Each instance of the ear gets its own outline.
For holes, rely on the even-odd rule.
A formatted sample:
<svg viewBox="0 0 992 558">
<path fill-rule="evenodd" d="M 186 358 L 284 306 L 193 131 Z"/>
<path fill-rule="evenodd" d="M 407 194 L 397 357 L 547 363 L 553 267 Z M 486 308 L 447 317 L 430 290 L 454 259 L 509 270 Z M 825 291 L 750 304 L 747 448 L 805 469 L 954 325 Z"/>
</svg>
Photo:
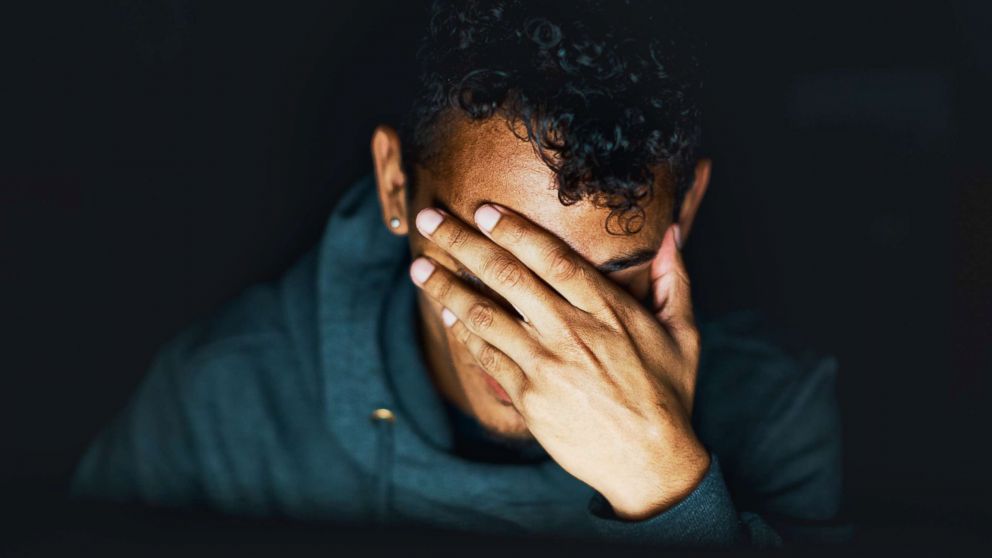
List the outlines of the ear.
<svg viewBox="0 0 992 558">
<path fill-rule="evenodd" d="M 385 226 L 394 234 L 401 236 L 408 234 L 408 223 L 406 201 L 407 178 L 403 170 L 399 136 L 393 128 L 383 125 L 375 127 L 371 141 L 371 151 L 379 199 Z M 391 226 L 394 219 L 398 220 L 398 226 Z"/>
<path fill-rule="evenodd" d="M 710 179 L 712 161 L 709 159 L 700 159 L 697 163 L 695 170 L 695 174 L 693 184 L 686 193 L 680 209 L 678 221 L 680 227 L 681 239 L 683 246 L 688 236 L 699 207 L 707 190 Z"/>
</svg>

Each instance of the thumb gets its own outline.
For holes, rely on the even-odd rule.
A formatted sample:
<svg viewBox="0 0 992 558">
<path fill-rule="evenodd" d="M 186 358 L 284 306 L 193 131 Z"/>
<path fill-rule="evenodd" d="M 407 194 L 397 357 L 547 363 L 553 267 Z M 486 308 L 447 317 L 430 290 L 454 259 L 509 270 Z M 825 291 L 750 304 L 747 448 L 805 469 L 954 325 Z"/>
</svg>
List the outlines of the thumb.
<svg viewBox="0 0 992 558">
<path fill-rule="evenodd" d="M 677 223 L 670 226 L 666 232 L 661 245 L 651 265 L 652 310 L 660 322 L 671 330 L 681 330 L 695 327 L 690 294 L 690 281 L 683 261 L 679 244 L 681 232 Z"/>
</svg>

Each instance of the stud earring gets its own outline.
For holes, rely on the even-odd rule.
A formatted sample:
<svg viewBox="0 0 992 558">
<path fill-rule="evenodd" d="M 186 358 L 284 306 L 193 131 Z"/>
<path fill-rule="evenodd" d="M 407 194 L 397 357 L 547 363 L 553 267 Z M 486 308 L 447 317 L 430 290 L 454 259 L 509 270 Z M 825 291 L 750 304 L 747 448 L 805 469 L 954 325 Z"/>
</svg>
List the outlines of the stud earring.
<svg viewBox="0 0 992 558">
<path fill-rule="evenodd" d="M 400 224 L 400 219 L 396 217 L 392 217 L 389 222 L 390 227 L 394 229 L 395 229 L 399 228 Z"/>
</svg>

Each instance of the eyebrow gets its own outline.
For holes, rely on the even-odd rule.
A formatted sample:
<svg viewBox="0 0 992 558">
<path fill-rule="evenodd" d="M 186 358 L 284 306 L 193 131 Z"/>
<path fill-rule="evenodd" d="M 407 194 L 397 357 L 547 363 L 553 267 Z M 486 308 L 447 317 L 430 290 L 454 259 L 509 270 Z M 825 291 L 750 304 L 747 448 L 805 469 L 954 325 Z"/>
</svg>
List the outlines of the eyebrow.
<svg viewBox="0 0 992 558">
<path fill-rule="evenodd" d="M 606 262 L 595 266 L 597 270 L 604 274 L 613 273 L 651 261 L 656 254 L 656 250 L 649 249 L 645 248 L 611 259 Z"/>
</svg>

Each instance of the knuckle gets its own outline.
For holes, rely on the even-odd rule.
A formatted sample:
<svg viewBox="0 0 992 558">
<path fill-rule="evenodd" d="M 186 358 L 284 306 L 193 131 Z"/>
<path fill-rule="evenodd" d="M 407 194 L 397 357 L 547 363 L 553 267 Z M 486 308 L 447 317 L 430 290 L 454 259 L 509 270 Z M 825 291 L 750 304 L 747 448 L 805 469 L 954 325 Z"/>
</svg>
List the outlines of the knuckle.
<svg viewBox="0 0 992 558">
<path fill-rule="evenodd" d="M 470 308 L 468 314 L 471 322 L 476 329 L 485 329 L 492 326 L 494 318 L 494 310 L 491 304 L 483 302 L 475 302 Z"/>
<path fill-rule="evenodd" d="M 509 244 L 514 244 L 519 242 L 524 238 L 526 231 L 524 227 L 517 221 L 512 219 L 503 219 L 507 222 L 503 224 L 502 237 L 503 241 Z"/>
<path fill-rule="evenodd" d="M 456 331 L 454 332 L 457 340 L 464 345 L 468 345 L 468 344 L 471 339 L 472 335 L 470 331 L 464 325 L 460 323 L 456 323 Z"/>
<path fill-rule="evenodd" d="M 583 304 L 588 313 L 601 319 L 609 323 L 613 323 L 613 319 L 616 315 L 615 310 L 607 298 L 595 293 L 589 297 Z"/>
<path fill-rule="evenodd" d="M 502 255 L 491 258 L 485 266 L 488 275 L 492 277 L 495 282 L 505 287 L 516 287 L 522 280 L 524 275 L 520 265 L 512 259 Z"/>
<path fill-rule="evenodd" d="M 537 355 L 529 371 L 535 378 L 539 378 L 545 381 L 550 378 L 554 378 L 556 375 L 554 369 L 546 359 L 541 355 Z"/>
<path fill-rule="evenodd" d="M 683 388 L 685 397 L 690 408 L 695 397 L 697 384 L 697 376 L 694 374 L 689 374 L 685 379 Z"/>
<path fill-rule="evenodd" d="M 451 228 L 450 232 L 446 237 L 446 244 L 448 248 L 456 249 L 464 245 L 469 239 L 469 235 L 467 231 L 459 225 Z"/>
<path fill-rule="evenodd" d="M 686 351 L 687 352 L 694 357 L 700 354 L 702 341 L 699 329 L 693 326 L 688 326 L 686 329 L 685 339 Z"/>
<path fill-rule="evenodd" d="M 569 329 L 562 340 L 561 355 L 568 355 L 569 362 L 592 364 L 599 362 L 600 358 L 596 353 L 602 348 L 603 340 L 608 340 L 614 337 L 614 332 L 601 330 L 601 326 L 589 326 L 578 329 Z"/>
<path fill-rule="evenodd" d="M 441 275 L 434 282 L 433 292 L 437 299 L 445 299 L 449 297 L 454 286 L 453 282 L 449 277 L 436 273 L 433 275 Z"/>
<path fill-rule="evenodd" d="M 519 407 L 523 414 L 530 417 L 540 416 L 542 409 L 540 402 L 540 395 L 533 387 L 526 385 L 520 390 L 519 397 Z"/>
<path fill-rule="evenodd" d="M 625 328 L 625 324 L 629 322 L 626 310 L 622 306 L 615 304 L 611 304 L 610 301 L 604 300 L 595 315 L 612 331 L 621 331 Z"/>
<path fill-rule="evenodd" d="M 558 333 L 558 341 L 563 344 L 566 349 L 573 348 L 581 344 L 581 340 L 577 332 L 573 328 L 567 327 L 562 327 Z"/>
<path fill-rule="evenodd" d="M 546 261 L 549 261 L 549 268 L 554 279 L 561 281 L 569 280 L 576 276 L 580 268 L 569 251 L 561 246 L 554 246 L 545 253 Z"/>
<path fill-rule="evenodd" d="M 497 350 L 491 345 L 487 343 L 480 348 L 477 358 L 479 362 L 485 369 L 490 370 L 494 369 L 494 368 L 498 362 L 499 358 Z"/>
<path fill-rule="evenodd" d="M 508 382 L 509 385 L 504 386 L 515 402 L 516 401 L 520 401 L 523 396 L 533 390 L 533 384 L 526 376 L 522 375 L 515 378 L 513 382 Z"/>
<path fill-rule="evenodd" d="M 533 373 L 539 375 L 545 371 L 546 367 L 545 363 L 546 359 L 546 352 L 540 345 L 534 344 L 526 351 L 526 361 L 528 369 Z"/>
</svg>

